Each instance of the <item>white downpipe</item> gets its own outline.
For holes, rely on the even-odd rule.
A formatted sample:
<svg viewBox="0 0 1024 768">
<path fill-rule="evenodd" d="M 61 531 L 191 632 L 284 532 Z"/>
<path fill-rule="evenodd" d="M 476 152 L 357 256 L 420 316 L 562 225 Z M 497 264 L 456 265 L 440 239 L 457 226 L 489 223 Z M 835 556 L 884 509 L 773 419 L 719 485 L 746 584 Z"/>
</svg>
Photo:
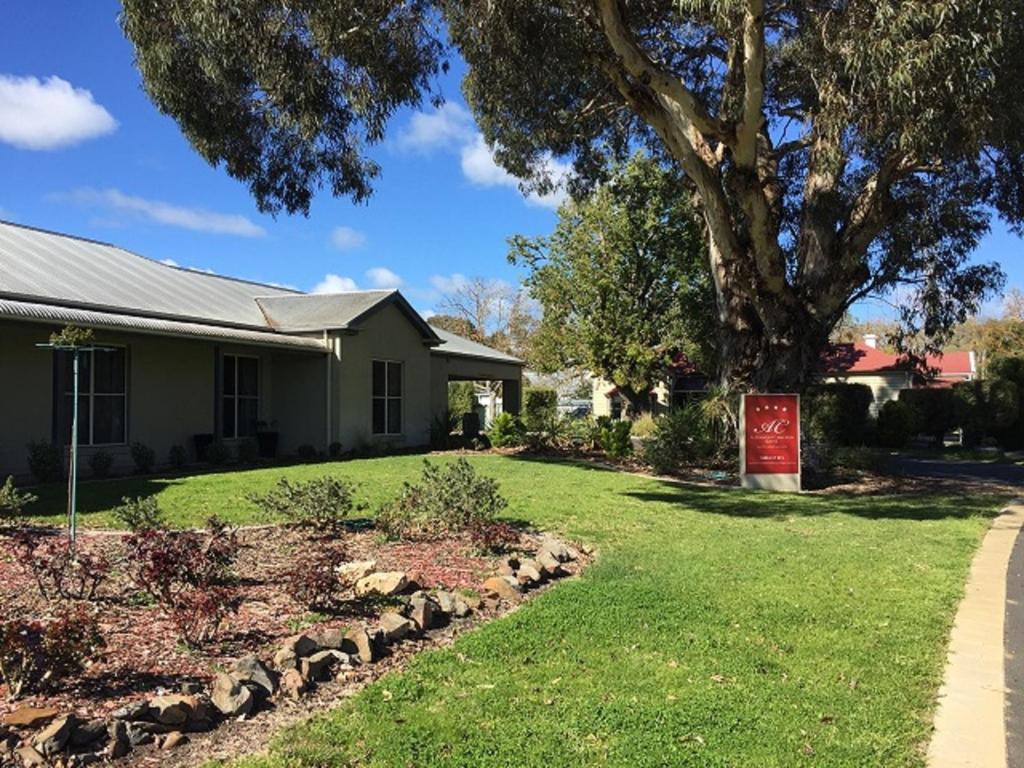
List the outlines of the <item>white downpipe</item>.
<svg viewBox="0 0 1024 768">
<path fill-rule="evenodd" d="M 333 431 L 332 428 L 332 402 L 333 398 L 332 383 L 332 373 L 335 351 L 334 339 L 330 338 L 327 331 L 324 329 L 323 336 L 324 344 L 328 349 L 328 354 L 326 360 L 326 436 L 325 451 L 328 450 L 332 442 Z"/>
</svg>

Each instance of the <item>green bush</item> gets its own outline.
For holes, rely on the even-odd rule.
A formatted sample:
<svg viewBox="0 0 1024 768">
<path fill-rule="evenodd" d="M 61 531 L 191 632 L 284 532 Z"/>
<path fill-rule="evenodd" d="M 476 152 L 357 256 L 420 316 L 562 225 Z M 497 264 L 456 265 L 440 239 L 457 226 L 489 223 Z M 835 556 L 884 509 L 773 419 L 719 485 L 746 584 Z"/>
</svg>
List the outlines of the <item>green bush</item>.
<svg viewBox="0 0 1024 768">
<path fill-rule="evenodd" d="M 13 476 L 8 476 L 0 489 L 0 523 L 19 515 L 24 507 L 36 501 L 37 497 L 30 493 L 18 491 L 14 484 Z"/>
<path fill-rule="evenodd" d="M 27 462 L 31 473 L 39 483 L 43 483 L 55 481 L 61 478 L 63 474 L 63 464 L 60 449 L 52 443 L 44 441 L 30 442 L 27 447 L 28 453 Z"/>
<path fill-rule="evenodd" d="M 488 433 L 488 438 L 494 447 L 511 447 L 523 445 L 525 429 L 521 421 L 511 413 L 503 412 L 496 416 Z"/>
<path fill-rule="evenodd" d="M 995 436 L 1003 448 L 1007 450 L 1018 450 L 1024 448 L 1024 356 L 999 358 L 990 366 L 991 378 L 1009 382 L 1015 385 L 1018 393 L 1017 410 L 1017 417 L 1009 424 L 997 430 Z"/>
<path fill-rule="evenodd" d="M 283 517 L 298 525 L 311 528 L 324 535 L 339 536 L 344 532 L 345 520 L 353 510 L 365 507 L 354 502 L 354 485 L 328 474 L 305 482 L 293 483 L 283 476 L 274 488 L 266 494 L 251 494 L 247 498 L 271 517 Z"/>
<path fill-rule="evenodd" d="M 155 463 L 155 453 L 153 449 L 139 442 L 135 442 L 131 446 L 130 452 L 138 474 L 149 474 L 152 470 Z"/>
<path fill-rule="evenodd" d="M 530 431 L 547 431 L 557 419 L 557 393 L 554 389 L 546 388 L 530 388 L 525 391 L 524 398 L 523 419 L 526 429 Z"/>
<path fill-rule="evenodd" d="M 633 420 L 631 428 L 631 435 L 637 437 L 648 438 L 655 434 L 656 430 L 656 418 L 650 413 L 645 413 Z"/>
<path fill-rule="evenodd" d="M 257 442 L 254 438 L 244 438 L 237 445 L 237 457 L 240 464 L 253 464 L 257 462 L 259 457 L 259 446 Z"/>
<path fill-rule="evenodd" d="M 653 435 L 643 443 L 641 458 L 647 464 L 658 474 L 670 473 L 691 462 L 711 457 L 715 452 L 716 447 L 707 422 L 697 403 L 683 408 L 679 408 L 655 420 Z"/>
<path fill-rule="evenodd" d="M 186 449 L 180 445 L 172 445 L 168 453 L 168 462 L 173 469 L 180 470 L 188 463 L 188 455 Z"/>
<path fill-rule="evenodd" d="M 98 479 L 106 478 L 108 476 L 113 463 L 113 457 L 111 453 L 101 449 L 93 451 L 89 456 L 88 463 L 92 476 Z"/>
<path fill-rule="evenodd" d="M 405 483 L 399 496 L 379 511 L 376 526 L 389 537 L 411 540 L 435 539 L 490 523 L 507 507 L 507 501 L 500 495 L 497 481 L 492 478 L 480 476 L 466 460 L 461 458 L 447 466 L 435 464 L 425 460 L 422 477 L 417 484 Z"/>
<path fill-rule="evenodd" d="M 885 403 L 880 410 L 877 420 L 876 432 L 878 444 L 884 447 L 897 449 L 906 447 L 915 433 L 913 427 L 913 414 L 909 406 L 901 400 L 893 400 Z"/>
<path fill-rule="evenodd" d="M 155 496 L 130 498 L 126 497 L 122 498 L 122 504 L 112 511 L 113 516 L 128 529 L 135 532 L 166 529 L 166 522 L 163 514 L 160 509 Z"/>
<path fill-rule="evenodd" d="M 318 453 L 315 447 L 310 444 L 301 444 L 296 450 L 299 459 L 305 462 L 312 462 L 317 458 Z"/>
<path fill-rule="evenodd" d="M 630 439 L 631 429 L 631 422 L 623 420 L 613 420 L 608 417 L 599 417 L 598 422 L 598 445 L 611 458 L 623 458 L 632 452 L 632 443 Z"/>
<path fill-rule="evenodd" d="M 987 438 L 995 436 L 1014 424 L 1020 416 L 1021 400 L 1019 388 L 1013 381 L 1001 378 L 956 383 L 952 390 L 955 403 L 955 422 L 963 431 L 963 443 L 968 446 L 977 446 Z"/>
<path fill-rule="evenodd" d="M 850 446 L 863 444 L 867 436 L 870 419 L 870 407 L 874 401 L 873 391 L 865 384 L 831 383 L 813 387 L 802 399 L 803 432 L 815 443 L 827 442 L 837 445 Z"/>
<path fill-rule="evenodd" d="M 463 414 L 473 411 L 476 405 L 475 388 L 473 382 L 463 381 L 461 382 L 450 382 L 448 386 L 448 410 L 456 419 L 460 419 Z"/>
<path fill-rule="evenodd" d="M 230 452 L 226 444 L 220 440 L 215 440 L 206 447 L 204 454 L 206 462 L 213 466 L 220 466 L 226 463 L 230 456 Z"/>
<path fill-rule="evenodd" d="M 951 389 L 923 389 L 902 389 L 898 398 L 909 410 L 911 422 L 911 435 L 924 434 L 930 436 L 936 445 L 941 446 L 946 433 L 957 427 L 956 408 L 956 399 Z"/>
</svg>

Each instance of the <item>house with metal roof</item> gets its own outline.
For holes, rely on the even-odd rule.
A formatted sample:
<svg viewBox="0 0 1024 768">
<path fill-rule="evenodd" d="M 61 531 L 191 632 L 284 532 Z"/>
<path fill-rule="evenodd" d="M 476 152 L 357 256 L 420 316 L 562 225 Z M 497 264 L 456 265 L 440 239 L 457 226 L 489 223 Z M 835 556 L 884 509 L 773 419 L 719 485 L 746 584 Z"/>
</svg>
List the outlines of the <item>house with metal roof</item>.
<svg viewBox="0 0 1024 768">
<path fill-rule="evenodd" d="M 263 452 L 287 455 L 306 445 L 323 452 L 375 446 L 396 449 L 428 445 L 432 421 L 445 413 L 449 380 L 503 381 L 505 410 L 519 411 L 523 363 L 510 355 L 430 326 L 398 291 L 360 291 L 317 295 L 168 265 L 105 243 L 0 221 L 0 476 L 27 474 L 27 444 L 48 442 L 63 448 L 70 441 L 72 392 L 69 353 L 40 347 L 53 332 L 69 325 L 92 329 L 101 350 L 81 353 L 78 435 L 85 466 L 90 452 L 106 450 L 123 469 L 131 466 L 130 446 L 138 442 L 153 449 L 160 463 L 179 445 L 194 459 L 215 439 L 236 450 L 242 441 L 257 439 Z"/>
</svg>

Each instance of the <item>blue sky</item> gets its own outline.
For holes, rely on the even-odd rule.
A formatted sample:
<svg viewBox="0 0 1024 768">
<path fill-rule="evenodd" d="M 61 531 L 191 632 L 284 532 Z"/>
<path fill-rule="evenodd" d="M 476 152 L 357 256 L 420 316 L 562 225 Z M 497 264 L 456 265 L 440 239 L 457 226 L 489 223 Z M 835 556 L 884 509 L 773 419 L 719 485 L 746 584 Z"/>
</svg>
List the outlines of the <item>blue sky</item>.
<svg viewBox="0 0 1024 768">
<path fill-rule="evenodd" d="M 387 141 L 371 152 L 384 169 L 368 204 L 358 205 L 321 193 L 314 202 L 309 217 L 280 215 L 277 219 L 258 213 L 244 186 L 204 162 L 189 146 L 172 120 L 159 114 L 142 92 L 130 49 L 117 24 L 118 3 L 110 0 L 69 3 L 64 0 L 39 0 L 8 5 L 0 31 L 0 105 L 17 99 L 34 118 L 13 120 L 0 109 L 0 218 L 112 242 L 151 257 L 231 275 L 303 288 L 400 287 L 420 310 L 433 310 L 462 275 L 517 280 L 516 271 L 505 262 L 506 238 L 513 234 L 545 234 L 553 228 L 557 198 L 523 197 L 510 177 L 494 165 L 459 97 L 457 70 L 444 87 L 450 102 L 441 113 L 404 111 L 394 119 Z M 1013 285 L 1024 285 L 1023 243 L 997 223 L 976 258 L 1001 262 Z M 865 306 L 862 315 L 884 315 L 885 308 Z M 554 160 L 550 168 L 556 175 L 565 169 Z"/>
</svg>

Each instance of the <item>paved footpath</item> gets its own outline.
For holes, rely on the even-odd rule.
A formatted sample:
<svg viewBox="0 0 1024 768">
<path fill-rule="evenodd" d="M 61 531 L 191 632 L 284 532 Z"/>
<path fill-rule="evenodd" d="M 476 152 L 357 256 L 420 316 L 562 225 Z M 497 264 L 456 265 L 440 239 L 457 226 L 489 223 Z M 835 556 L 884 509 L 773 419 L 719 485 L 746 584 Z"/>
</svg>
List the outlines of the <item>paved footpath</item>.
<svg viewBox="0 0 1024 768">
<path fill-rule="evenodd" d="M 1007 735 L 1008 768 L 1024 768 L 1024 535 L 1018 533 L 1011 555 L 1006 581 L 1005 638 L 1005 682 L 1007 689 L 1005 719 Z"/>
<path fill-rule="evenodd" d="M 1022 671 L 1015 656 L 1006 652 L 1019 648 L 1024 630 L 1023 602 L 1017 601 L 1024 591 L 1020 578 L 1014 578 L 1012 560 L 1024 519 L 1024 500 L 1019 500 L 1006 508 L 992 524 L 972 562 L 964 597 L 958 609 L 951 635 L 946 667 L 934 723 L 934 733 L 928 751 L 928 768 L 1024 768 L 1024 764 L 1008 762 L 1008 756 L 1019 761 L 1022 754 L 1021 705 L 1019 684 Z M 1023 550 L 1018 563 L 1024 565 Z M 1024 663 L 1024 652 L 1022 648 L 1020 663 Z"/>
</svg>

